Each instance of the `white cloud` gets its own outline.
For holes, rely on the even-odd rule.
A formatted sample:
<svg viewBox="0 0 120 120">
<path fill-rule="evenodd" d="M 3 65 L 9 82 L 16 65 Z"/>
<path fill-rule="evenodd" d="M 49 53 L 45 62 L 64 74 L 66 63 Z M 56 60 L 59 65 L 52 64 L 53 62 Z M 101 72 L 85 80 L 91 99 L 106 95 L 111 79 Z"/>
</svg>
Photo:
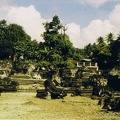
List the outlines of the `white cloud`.
<svg viewBox="0 0 120 120">
<path fill-rule="evenodd" d="M 68 28 L 66 32 L 68 34 L 71 41 L 75 47 L 79 47 L 80 46 L 79 42 L 80 38 L 80 26 L 74 23 L 71 23 L 67 24 L 67 26 Z"/>
<path fill-rule="evenodd" d="M 87 45 L 87 44 L 96 42 L 96 39 L 101 36 L 103 37 L 107 35 L 108 33 L 113 32 L 114 26 L 110 24 L 111 23 L 107 20 L 103 21 L 98 19 L 99 20 L 93 20 L 86 28 L 82 29 L 82 33 L 81 31 L 82 36 L 81 37 L 83 41 L 84 39 L 84 44 Z"/>
<path fill-rule="evenodd" d="M 68 28 L 66 32 L 69 36 L 71 41 L 75 47 L 80 48 L 84 48 L 84 46 L 90 44 L 88 43 L 92 43 L 92 44 L 96 42 L 97 38 L 101 36 L 104 37 L 110 33 L 110 32 L 115 33 L 117 32 L 114 31 L 116 28 L 114 24 L 111 24 L 110 20 L 105 20 L 103 21 L 99 19 L 96 20 L 94 20 L 89 23 L 89 25 L 82 29 L 80 29 L 80 26 L 74 23 L 71 23 L 67 24 Z"/>
<path fill-rule="evenodd" d="M 116 32 L 120 32 L 120 4 L 118 5 L 116 5 L 114 10 L 113 10 L 109 16 L 109 20 L 111 23 L 111 24 L 115 25 L 115 27 L 114 31 Z"/>
<path fill-rule="evenodd" d="M 11 8 L 7 14 L 6 17 L 7 15 L 7 19 L 10 23 L 11 22 L 19 24 L 24 27 L 24 28 L 26 32 L 27 33 L 34 39 L 39 40 L 37 41 L 42 41 L 42 39 L 40 35 L 42 32 L 43 34 L 44 28 L 42 24 L 42 22 L 43 24 L 46 20 L 42 18 L 39 12 L 37 11 L 36 10 L 32 4 L 31 6 L 27 7 L 11 7 Z"/>
<path fill-rule="evenodd" d="M 0 0 L 0 19 L 6 19 L 6 15 L 8 12 L 11 6 L 11 0 L 10 1 L 6 0 Z"/>
</svg>

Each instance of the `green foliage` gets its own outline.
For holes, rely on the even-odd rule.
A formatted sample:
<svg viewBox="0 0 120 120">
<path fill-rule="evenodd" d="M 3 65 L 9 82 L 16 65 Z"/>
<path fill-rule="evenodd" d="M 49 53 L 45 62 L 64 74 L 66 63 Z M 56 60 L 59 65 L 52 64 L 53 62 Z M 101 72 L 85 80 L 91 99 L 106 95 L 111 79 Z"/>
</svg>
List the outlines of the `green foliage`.
<svg viewBox="0 0 120 120">
<path fill-rule="evenodd" d="M 37 65 L 37 67 L 42 67 L 49 68 L 47 67 L 51 65 L 50 62 L 46 61 L 39 61 Z"/>
<path fill-rule="evenodd" d="M 33 59 L 31 60 L 38 59 L 40 57 L 39 54 L 39 45 L 37 41 L 35 40 L 31 41 L 30 41 L 26 43 L 26 48 L 24 52 L 24 56 L 28 57 L 26 58 L 29 59 Z"/>
<path fill-rule="evenodd" d="M 13 56 L 15 54 L 19 55 L 23 53 L 26 49 L 26 48 L 28 41 L 32 40 L 31 39 L 30 36 L 28 36 L 20 25 L 15 24 L 11 24 L 7 25 L 7 22 L 5 20 L 1 20 L 3 21 L 0 21 L 0 49 L 1 53 L 0 55 L 0 59 L 7 59 L 10 57 L 8 56 Z"/>
<path fill-rule="evenodd" d="M 65 68 L 74 68 L 75 67 L 75 63 L 74 65 L 73 60 L 69 59 L 67 59 L 64 64 L 65 64 Z"/>
<path fill-rule="evenodd" d="M 55 15 L 52 20 L 52 21 L 48 23 L 49 22 L 43 23 L 43 24 L 45 28 L 46 32 L 44 33 L 44 37 L 46 37 L 45 34 L 58 34 L 58 30 L 62 27 L 58 16 L 56 15 Z M 45 38 L 44 38 L 45 40 L 47 39 Z"/>
<path fill-rule="evenodd" d="M 7 32 L 8 34 L 7 22 L 5 20 L 1 20 L 3 21 L 0 21 L 0 50 L 1 54 L 0 55 L 0 59 L 5 59 L 9 57 L 8 53 L 9 54 L 12 52 L 11 47 L 9 40 L 7 40 Z"/>
<path fill-rule="evenodd" d="M 106 38 L 107 43 L 110 44 L 114 41 L 114 35 L 111 33 L 109 33 Z"/>
<path fill-rule="evenodd" d="M 118 35 L 118 37 L 115 41 L 110 44 L 110 48 L 112 56 L 111 55 L 112 65 L 113 65 L 118 68 L 120 68 L 120 38 Z"/>
<path fill-rule="evenodd" d="M 45 59 L 49 61 L 53 65 L 56 67 L 64 66 L 63 61 L 65 61 L 70 58 L 73 58 L 74 49 L 73 45 L 70 41 L 69 36 L 65 34 L 59 33 L 59 30 L 63 27 L 59 20 L 58 16 L 54 16 L 51 22 L 47 22 L 43 24 L 45 28 L 46 31 L 42 34 L 44 41 L 45 39 L 44 46 L 44 50 L 41 51 L 42 55 L 44 54 Z"/>
<path fill-rule="evenodd" d="M 120 36 L 119 34 L 116 40 L 114 39 L 114 35 L 111 33 L 110 33 L 106 36 L 105 40 L 104 38 L 100 36 L 97 40 L 97 43 L 94 43 L 92 46 L 90 43 L 84 47 L 84 49 L 82 51 L 81 56 L 83 53 L 83 57 L 87 58 L 91 58 L 96 60 L 98 63 L 99 69 L 103 70 L 107 70 L 109 71 L 115 67 L 116 68 L 120 68 Z"/>
<path fill-rule="evenodd" d="M 71 53 L 73 54 L 73 58 L 75 61 L 79 61 L 85 58 L 85 54 L 84 49 L 75 48 L 72 50 L 75 50 Z"/>
<path fill-rule="evenodd" d="M 97 40 L 98 42 L 94 48 L 95 48 L 93 52 L 93 56 L 96 60 L 98 63 L 100 69 L 105 70 L 111 69 L 110 63 L 111 65 L 110 58 L 111 58 L 110 47 L 107 43 L 105 43 L 104 39 L 101 37 L 100 36 Z"/>
<path fill-rule="evenodd" d="M 84 54 L 85 58 L 91 58 L 93 54 L 93 52 L 96 48 L 96 44 L 93 44 L 93 45 L 90 43 L 84 47 Z"/>
</svg>

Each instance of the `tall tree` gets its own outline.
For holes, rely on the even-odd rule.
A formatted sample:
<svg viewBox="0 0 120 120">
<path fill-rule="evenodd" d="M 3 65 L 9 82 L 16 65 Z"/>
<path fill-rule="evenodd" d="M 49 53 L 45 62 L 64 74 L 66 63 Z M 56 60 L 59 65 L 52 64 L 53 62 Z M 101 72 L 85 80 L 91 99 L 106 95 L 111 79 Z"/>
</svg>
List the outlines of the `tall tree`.
<svg viewBox="0 0 120 120">
<path fill-rule="evenodd" d="M 8 39 L 7 38 L 8 34 L 7 36 L 8 30 L 7 21 L 3 20 L 1 20 L 0 23 L 0 59 L 4 59 L 9 58 L 10 53 L 12 52 L 10 43 Z"/>
<path fill-rule="evenodd" d="M 18 56 L 24 53 L 27 47 L 26 47 L 28 42 L 32 40 L 31 39 L 29 35 L 27 35 L 21 26 L 16 24 L 11 24 L 7 25 L 7 22 L 5 20 L 1 20 L 3 21 L 0 21 L 0 51 L 1 49 L 0 59 L 8 59 L 9 57 L 10 56 L 14 56 L 12 55 L 17 54 Z"/>
<path fill-rule="evenodd" d="M 22 26 L 15 24 L 6 24 L 8 23 L 4 20 L 0 21 L 0 49 L 1 53 L 0 55 L 0 59 L 9 59 L 11 57 L 13 65 L 13 69 L 15 69 L 19 67 L 20 67 L 20 60 L 21 56 L 23 57 L 27 51 L 29 46 L 29 44 L 31 41 L 31 37 L 26 33 L 22 27 Z M 26 57 L 28 57 L 27 55 Z"/>
<path fill-rule="evenodd" d="M 100 69 L 105 70 L 111 69 L 112 65 L 111 67 L 111 59 L 110 61 L 111 57 L 110 46 L 107 44 L 105 42 L 103 38 L 104 37 L 100 37 L 97 39 L 98 43 L 97 45 L 96 43 L 96 49 L 94 49 L 93 56 L 96 60 L 98 63 Z"/>
<path fill-rule="evenodd" d="M 74 49 L 73 45 L 70 41 L 69 36 L 64 33 L 65 34 L 59 33 L 60 29 L 62 29 L 63 26 L 62 25 L 60 21 L 58 16 L 55 15 L 52 20 L 51 22 L 47 22 L 43 24 L 45 28 L 46 31 L 42 34 L 44 35 L 42 35 L 44 40 L 45 40 L 44 44 L 45 46 L 44 48 L 47 52 L 47 56 L 46 54 L 47 58 L 45 58 L 51 62 L 51 63 L 55 63 L 56 61 L 58 62 L 65 61 L 73 55 L 73 49 Z"/>
<path fill-rule="evenodd" d="M 114 66 L 118 68 L 120 68 L 120 33 L 115 41 L 114 39 L 114 43 L 113 41 L 110 45 L 110 48 L 112 56 L 111 59 L 113 67 Z"/>
<path fill-rule="evenodd" d="M 30 41 L 29 40 L 26 44 L 26 47 L 24 53 L 24 57 L 25 55 L 27 59 L 36 60 L 34 59 L 39 60 L 40 55 L 39 54 L 39 45 L 38 41 L 34 40 Z"/>
<path fill-rule="evenodd" d="M 94 43 L 93 45 L 90 43 L 84 47 L 84 57 L 87 58 L 92 58 L 93 56 L 93 52 L 95 48 L 96 50 L 96 44 Z"/>
<path fill-rule="evenodd" d="M 114 40 L 114 35 L 111 33 L 109 33 L 106 38 L 108 44 L 112 43 Z"/>
</svg>

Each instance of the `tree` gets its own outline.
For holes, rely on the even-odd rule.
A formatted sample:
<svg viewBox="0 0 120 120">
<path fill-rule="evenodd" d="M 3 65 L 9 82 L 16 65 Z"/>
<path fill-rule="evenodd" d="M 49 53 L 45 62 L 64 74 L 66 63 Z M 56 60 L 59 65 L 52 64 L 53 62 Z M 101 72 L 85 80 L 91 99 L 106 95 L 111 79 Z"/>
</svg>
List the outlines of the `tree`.
<svg viewBox="0 0 120 120">
<path fill-rule="evenodd" d="M 114 67 L 115 69 L 118 68 L 116 69 L 120 68 L 120 36 L 119 34 L 116 40 L 115 40 L 113 35 L 114 34 L 110 33 L 106 36 L 106 39 L 104 39 L 104 38 L 100 36 L 97 40 L 97 43 L 92 44 L 94 45 L 88 44 L 88 45 L 84 47 L 84 56 L 88 56 L 88 58 L 94 58 L 98 63 L 99 68 L 102 70 L 107 70 L 109 71 L 113 69 Z"/>
<path fill-rule="evenodd" d="M 103 37 L 100 36 L 97 40 L 98 44 L 104 43 L 104 41 Z"/>
<path fill-rule="evenodd" d="M 114 35 L 111 33 L 109 33 L 106 38 L 108 44 L 112 43 L 114 40 Z"/>
<path fill-rule="evenodd" d="M 120 67 L 120 36 L 119 34 L 116 40 L 113 40 L 115 41 L 110 44 L 110 49 L 112 56 L 111 57 L 112 65 L 118 68 Z"/>
<path fill-rule="evenodd" d="M 0 59 L 8 59 L 10 55 L 11 56 L 14 56 L 16 54 L 19 56 L 25 52 L 26 48 L 28 42 L 32 40 L 31 39 L 29 35 L 27 35 L 21 26 L 16 24 L 11 24 L 7 25 L 7 22 L 5 20 L 1 20 L 3 21 L 0 21 L 0 51 L 1 49 Z"/>
<path fill-rule="evenodd" d="M 25 50 L 24 53 L 24 57 L 25 55 L 27 59 L 36 60 L 34 59 L 39 60 L 39 55 L 40 57 L 39 52 L 39 45 L 38 41 L 34 40 L 30 41 L 28 41 L 26 45 L 27 45 Z"/>
<path fill-rule="evenodd" d="M 93 44 L 93 45 L 90 43 L 84 47 L 84 54 L 85 58 L 91 58 L 93 54 L 93 50 L 95 49 L 96 45 L 97 44 Z"/>
<path fill-rule="evenodd" d="M 69 36 L 65 34 L 59 33 L 60 29 L 62 29 L 63 26 L 62 25 L 60 21 L 58 16 L 55 15 L 52 20 L 51 22 L 47 22 L 43 24 L 45 28 L 46 31 L 44 32 L 42 36 L 45 41 L 44 44 L 44 51 L 45 55 L 47 53 L 46 57 L 47 57 L 46 59 L 51 63 L 55 65 L 56 64 L 60 64 L 61 61 L 65 61 L 69 58 L 73 58 L 73 50 L 74 52 L 73 48 L 74 49 L 73 45 L 70 41 Z"/>
<path fill-rule="evenodd" d="M 76 63 L 77 62 L 85 58 L 84 49 L 74 48 L 72 53 L 73 59 Z"/>
<path fill-rule="evenodd" d="M 11 46 L 9 40 L 7 40 L 7 36 L 8 30 L 7 22 L 5 20 L 1 20 L 0 23 L 0 48 L 1 54 L 0 55 L 0 59 L 4 59 L 9 58 L 9 56 L 12 51 L 11 50 Z"/>
<path fill-rule="evenodd" d="M 59 33 L 58 30 L 62 27 L 58 16 L 56 15 L 55 15 L 52 20 L 52 22 L 47 23 L 49 22 L 43 23 L 43 24 L 45 28 L 46 32 L 44 33 L 51 34 L 58 34 Z M 45 36 L 44 35 L 44 37 L 45 37 Z M 45 38 L 45 40 L 46 40 L 46 39 Z"/>
<path fill-rule="evenodd" d="M 0 55 L 0 59 L 9 59 L 11 56 L 11 58 L 13 65 L 13 69 L 21 68 L 21 64 L 20 62 L 22 61 L 20 61 L 23 56 L 28 55 L 27 50 L 28 52 L 28 48 L 31 42 L 32 45 L 31 38 L 23 29 L 22 26 L 15 24 L 6 24 L 8 23 L 4 20 L 3 20 L 1 21 L 0 22 L 0 49 L 1 53 Z M 30 57 L 28 56 L 27 56 L 28 58 Z M 32 53 L 32 50 L 31 51 Z"/>
<path fill-rule="evenodd" d="M 97 39 L 98 43 L 97 42 L 96 46 L 93 52 L 93 58 L 95 58 L 98 63 L 100 69 L 103 70 L 108 70 L 112 68 L 111 63 L 111 59 L 110 61 L 111 57 L 110 46 L 103 41 L 105 40 L 101 37 L 100 37 Z"/>
</svg>

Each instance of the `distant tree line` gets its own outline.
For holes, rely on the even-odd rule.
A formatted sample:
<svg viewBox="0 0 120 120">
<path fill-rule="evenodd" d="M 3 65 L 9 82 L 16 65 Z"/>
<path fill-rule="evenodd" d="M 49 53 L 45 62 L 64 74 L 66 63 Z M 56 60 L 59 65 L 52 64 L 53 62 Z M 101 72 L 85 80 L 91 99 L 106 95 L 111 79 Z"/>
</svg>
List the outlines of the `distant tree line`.
<svg viewBox="0 0 120 120">
<path fill-rule="evenodd" d="M 22 26 L 15 24 L 7 24 L 7 20 L 1 20 L 0 23 L 0 59 L 3 60 L 12 60 L 12 62 L 17 61 L 19 61 L 15 63 L 18 64 L 18 68 L 20 65 L 20 60 L 21 56 L 25 59 L 21 62 L 26 62 L 27 60 L 36 61 L 38 67 L 39 66 L 44 66 L 63 67 L 71 68 L 75 67 L 75 63 L 85 58 L 93 58 L 98 62 L 99 68 L 104 70 L 113 69 L 111 68 L 116 67 L 118 68 L 120 64 L 120 34 L 115 40 L 112 33 L 109 33 L 106 38 L 100 37 L 98 38 L 96 43 L 92 44 L 89 43 L 89 44 L 84 47 L 84 49 L 75 48 L 71 42 L 68 35 L 66 34 L 65 33 L 65 28 L 60 21 L 58 16 L 56 14 L 52 19 L 52 21 L 50 22 L 43 23 L 44 29 L 45 27 L 45 31 L 41 36 L 43 37 L 44 41 L 45 42 L 39 42 L 36 40 L 32 40 L 30 36 L 26 33 L 22 27 Z"/>
<path fill-rule="evenodd" d="M 120 35 L 119 33 L 117 38 L 116 39 L 112 33 L 110 33 L 106 36 L 105 40 L 104 38 L 100 36 L 97 40 L 97 42 L 93 44 L 88 44 L 88 45 L 84 47 L 85 56 L 88 56 L 88 58 L 94 58 L 98 63 L 100 69 L 103 70 L 107 70 L 109 71 L 114 68 L 116 69 L 120 69 Z"/>
</svg>

